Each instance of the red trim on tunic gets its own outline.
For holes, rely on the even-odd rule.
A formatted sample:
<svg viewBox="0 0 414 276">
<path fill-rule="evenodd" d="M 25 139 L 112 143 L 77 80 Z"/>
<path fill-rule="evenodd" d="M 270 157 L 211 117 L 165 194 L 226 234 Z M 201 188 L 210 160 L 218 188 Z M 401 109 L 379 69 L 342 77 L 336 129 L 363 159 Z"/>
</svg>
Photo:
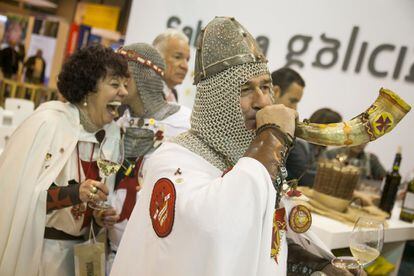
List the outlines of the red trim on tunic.
<svg viewBox="0 0 414 276">
<path fill-rule="evenodd" d="M 142 163 L 144 157 L 140 157 L 137 161 L 134 168 L 132 175 L 124 177 L 120 182 L 116 190 L 125 189 L 126 191 L 126 195 L 119 218 L 118 223 L 130 218 L 131 214 L 136 203 L 137 186 L 139 186 L 138 177 L 138 173 Z"/>
<path fill-rule="evenodd" d="M 234 168 L 232 166 L 224 170 L 221 177 L 223 177 Z"/>
<path fill-rule="evenodd" d="M 91 151 L 90 160 L 88 161 L 81 160 L 79 156 L 79 146 L 77 145 L 78 168 L 78 178 L 79 184 L 81 184 L 80 167 L 81 166 L 85 176 L 85 180 L 88 179 L 97 180 L 95 181 L 100 181 L 101 179 L 99 176 L 99 169 L 96 161 L 92 161 L 94 151 L 95 147 L 94 143 Z M 93 215 L 93 210 L 88 206 L 85 211 L 84 215 L 84 219 L 81 228 L 82 229 L 89 226 L 91 222 Z"/>
<path fill-rule="evenodd" d="M 278 258 L 281 248 L 282 239 L 282 235 L 281 231 L 287 231 L 286 223 L 285 218 L 286 213 L 285 208 L 280 208 L 274 211 L 273 224 L 272 231 L 271 252 L 271 256 L 275 261 L 278 265 Z"/>
<path fill-rule="evenodd" d="M 87 162 L 89 161 L 80 160 L 82 165 L 82 168 L 85 173 L 85 179 L 90 179 L 98 181 L 102 180 L 99 176 L 99 169 L 96 161 Z M 93 210 L 88 206 L 88 207 L 85 212 L 84 216 L 84 220 L 81 229 L 85 227 L 89 227 L 90 225 L 93 214 Z"/>
</svg>

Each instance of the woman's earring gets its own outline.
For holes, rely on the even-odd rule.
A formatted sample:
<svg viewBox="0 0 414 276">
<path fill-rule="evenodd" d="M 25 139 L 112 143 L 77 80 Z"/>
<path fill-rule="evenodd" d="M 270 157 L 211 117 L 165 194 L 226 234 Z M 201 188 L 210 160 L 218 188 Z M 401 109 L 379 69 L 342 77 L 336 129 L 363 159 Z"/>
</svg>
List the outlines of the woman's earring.
<svg viewBox="0 0 414 276">
<path fill-rule="evenodd" d="M 88 106 L 88 104 L 86 100 L 86 98 L 83 103 L 83 106 L 86 107 Z"/>
</svg>

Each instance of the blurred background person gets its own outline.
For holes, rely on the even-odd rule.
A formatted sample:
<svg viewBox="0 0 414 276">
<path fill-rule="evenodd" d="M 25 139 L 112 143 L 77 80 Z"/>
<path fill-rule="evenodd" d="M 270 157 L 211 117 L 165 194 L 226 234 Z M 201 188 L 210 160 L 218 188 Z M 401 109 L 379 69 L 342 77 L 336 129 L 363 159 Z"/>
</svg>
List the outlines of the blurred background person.
<svg viewBox="0 0 414 276">
<path fill-rule="evenodd" d="M 41 84 L 45 83 L 44 82 L 45 76 L 46 63 L 42 55 L 43 55 L 42 50 L 38 48 L 35 55 L 28 58 L 24 65 L 26 69 L 25 76 L 25 81 L 32 83 Z"/>
<path fill-rule="evenodd" d="M 356 188 L 353 194 L 354 198 L 358 198 L 362 205 L 378 205 L 381 195 L 381 188 L 382 180 L 386 175 L 386 171 L 376 155 L 365 150 L 367 144 L 363 144 L 358 146 L 338 148 L 331 149 L 323 153 L 323 157 L 329 159 L 337 159 L 346 164 L 352 165 L 360 169 L 360 178 Z M 404 194 L 403 184 L 402 186 L 401 184 L 397 198 L 403 198 Z"/>
<path fill-rule="evenodd" d="M 275 101 L 278 104 L 282 104 L 292 109 L 297 110 L 297 106 L 303 95 L 305 86 L 305 82 L 298 72 L 290 68 L 284 67 L 272 72 L 271 76 Z M 286 162 L 286 168 L 288 172 L 287 180 L 298 179 L 306 169 L 307 157 L 306 149 L 308 146 L 306 141 L 300 139 L 296 139 L 293 149 L 290 152 Z"/>
<path fill-rule="evenodd" d="M 287 180 L 297 179 L 300 186 L 312 186 L 316 172 L 317 160 L 326 147 L 311 144 L 301 139 L 296 139 L 295 144 L 288 157 L 286 163 L 288 174 Z M 272 81 L 274 94 L 276 103 L 284 105 L 297 111 L 297 107 L 303 96 L 305 85 L 305 81 L 299 73 L 292 69 L 285 67 L 272 72 Z M 314 112 L 309 120 L 312 123 L 319 123 L 323 124 L 340 122 L 342 119 L 339 113 L 328 108 L 323 108 Z"/>
<path fill-rule="evenodd" d="M 271 73 L 274 94 L 275 98 L 277 104 L 282 104 L 292 109 L 297 110 L 297 105 L 302 98 L 305 86 L 305 82 L 299 73 L 289 68 L 285 67 L 275 71 Z"/>
<path fill-rule="evenodd" d="M 373 153 L 365 151 L 366 143 L 361 145 L 351 147 L 337 148 L 326 151 L 326 156 L 328 159 L 341 158 L 345 158 L 345 162 L 356 167 L 360 168 L 361 172 L 361 180 L 375 180 L 380 181 L 386 175 L 386 171 L 379 160 L 377 156 Z"/>
<path fill-rule="evenodd" d="M 113 208 L 100 213 L 91 211 L 87 203 L 106 199 L 114 179 L 107 178 L 107 185 L 100 182 L 99 172 L 96 161 L 99 155 L 99 143 L 106 137 L 120 138 L 120 129 L 113 121 L 116 116 L 116 109 L 127 94 L 126 86 L 129 75 L 126 59 L 107 48 L 96 46 L 81 49 L 73 54 L 64 65 L 59 75 L 58 88 L 68 102 L 51 101 L 42 105 L 13 133 L 0 159 L 0 174 L 2 178 L 0 185 L 0 208 L 7 211 L 0 216 L 0 275 L 75 275 L 74 266 L 73 245 L 85 242 L 84 236 L 92 222 L 105 226 L 112 226 L 119 217 Z"/>
<path fill-rule="evenodd" d="M 9 78 L 16 79 L 19 67 L 19 63 L 22 59 L 22 53 L 20 49 L 19 50 L 19 45 L 21 40 L 22 32 L 22 28 L 18 22 L 12 21 L 8 27 L 5 35 L 6 47 L 0 50 L 0 67 L 4 77 Z"/>
<path fill-rule="evenodd" d="M 164 77 L 167 88 L 165 92 L 165 97 L 168 102 L 178 102 L 178 96 L 176 86 L 182 83 L 188 71 L 188 64 L 190 57 L 189 39 L 182 31 L 174 29 L 167 29 L 166 31 L 155 38 L 152 44 L 161 54 L 164 59 L 166 66 L 165 75 Z"/>
<path fill-rule="evenodd" d="M 326 150 L 326 146 L 323 146 L 309 143 L 306 141 L 301 140 L 301 142 L 295 145 L 296 149 L 293 154 L 289 155 L 288 161 L 290 157 L 290 171 L 293 171 L 298 177 L 298 184 L 301 186 L 308 186 L 312 188 L 315 177 L 317 168 L 317 164 L 320 159 L 325 157 L 324 153 Z M 329 108 L 321 108 L 314 112 L 309 119 L 309 122 L 313 123 L 324 124 L 338 123 L 342 121 L 341 115 L 337 112 Z"/>
</svg>

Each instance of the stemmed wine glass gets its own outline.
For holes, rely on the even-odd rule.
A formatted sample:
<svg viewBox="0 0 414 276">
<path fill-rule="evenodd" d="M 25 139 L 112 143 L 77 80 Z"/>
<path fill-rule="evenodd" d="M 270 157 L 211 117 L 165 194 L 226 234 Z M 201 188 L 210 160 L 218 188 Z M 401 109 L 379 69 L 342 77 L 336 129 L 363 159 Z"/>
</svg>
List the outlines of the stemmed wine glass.
<svg viewBox="0 0 414 276">
<path fill-rule="evenodd" d="M 106 136 L 103 140 L 100 146 L 98 159 L 97 162 L 102 183 L 106 183 L 106 179 L 110 176 L 116 174 L 120 168 L 124 159 L 124 149 L 123 140 L 118 138 Z M 107 201 L 102 201 L 92 202 L 87 203 L 90 208 L 97 210 L 105 210 L 111 208 L 111 204 Z M 111 194 L 112 191 L 111 187 L 108 187 Z"/>
<path fill-rule="evenodd" d="M 335 258 L 332 260 L 332 264 L 337 267 L 351 270 L 358 270 L 359 273 L 364 266 L 375 260 L 380 254 L 384 240 L 384 226 L 383 222 L 373 219 L 365 217 L 360 217 L 356 222 L 350 237 L 350 249 L 353 257 L 348 256 Z"/>
<path fill-rule="evenodd" d="M 357 259 L 359 264 L 363 266 L 375 260 L 379 256 L 382 249 L 383 244 L 384 240 L 384 226 L 383 222 L 373 219 L 364 217 L 360 217 L 355 224 L 353 230 L 351 234 L 350 243 L 350 249 L 353 256 Z"/>
</svg>

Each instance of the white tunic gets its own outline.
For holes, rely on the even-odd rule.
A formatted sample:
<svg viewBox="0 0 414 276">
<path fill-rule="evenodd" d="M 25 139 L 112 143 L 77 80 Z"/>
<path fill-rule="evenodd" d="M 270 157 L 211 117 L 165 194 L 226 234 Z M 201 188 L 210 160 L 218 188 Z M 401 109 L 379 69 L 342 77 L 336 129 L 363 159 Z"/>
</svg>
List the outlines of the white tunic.
<svg viewBox="0 0 414 276">
<path fill-rule="evenodd" d="M 179 110 L 175 113 L 161 121 L 156 121 L 157 128 L 163 131 L 163 136 L 167 139 L 174 137 L 178 135 L 183 132 L 187 131 L 190 127 L 190 120 L 191 110 L 183 106 L 181 106 Z M 110 228 L 108 233 L 110 241 L 111 250 L 115 251 L 117 250 L 124 231 L 126 227 L 128 220 L 126 219 L 116 224 Z M 126 196 L 127 191 L 124 189 L 117 189 L 114 194 L 112 201 L 113 206 L 114 206 L 118 213 L 120 213 L 123 207 Z M 142 168 L 148 158 L 152 154 L 147 154 L 144 158 L 141 167 Z M 139 176 L 142 177 L 142 169 L 138 173 Z M 108 260 L 111 262 L 111 256 Z M 109 266 L 111 266 L 110 262 Z"/>
<path fill-rule="evenodd" d="M 222 172 L 200 156 L 174 143 L 165 143 L 149 158 L 144 168 L 144 186 L 126 229 L 114 263 L 111 275 L 116 275 L 199 276 L 227 276 L 231 275 L 248 276 L 284 275 L 286 271 L 287 247 L 285 238 L 282 239 L 282 245 L 278 264 L 270 257 L 271 251 L 272 225 L 276 194 L 269 175 L 264 166 L 255 159 L 245 157 L 240 159 L 233 169 L 222 177 Z M 149 210 L 151 197 L 154 185 L 160 178 L 169 178 L 174 185 L 176 192 L 175 215 L 171 233 L 163 238 L 158 237 L 153 228 Z M 181 174 L 177 173 L 179 167 Z"/>
</svg>

